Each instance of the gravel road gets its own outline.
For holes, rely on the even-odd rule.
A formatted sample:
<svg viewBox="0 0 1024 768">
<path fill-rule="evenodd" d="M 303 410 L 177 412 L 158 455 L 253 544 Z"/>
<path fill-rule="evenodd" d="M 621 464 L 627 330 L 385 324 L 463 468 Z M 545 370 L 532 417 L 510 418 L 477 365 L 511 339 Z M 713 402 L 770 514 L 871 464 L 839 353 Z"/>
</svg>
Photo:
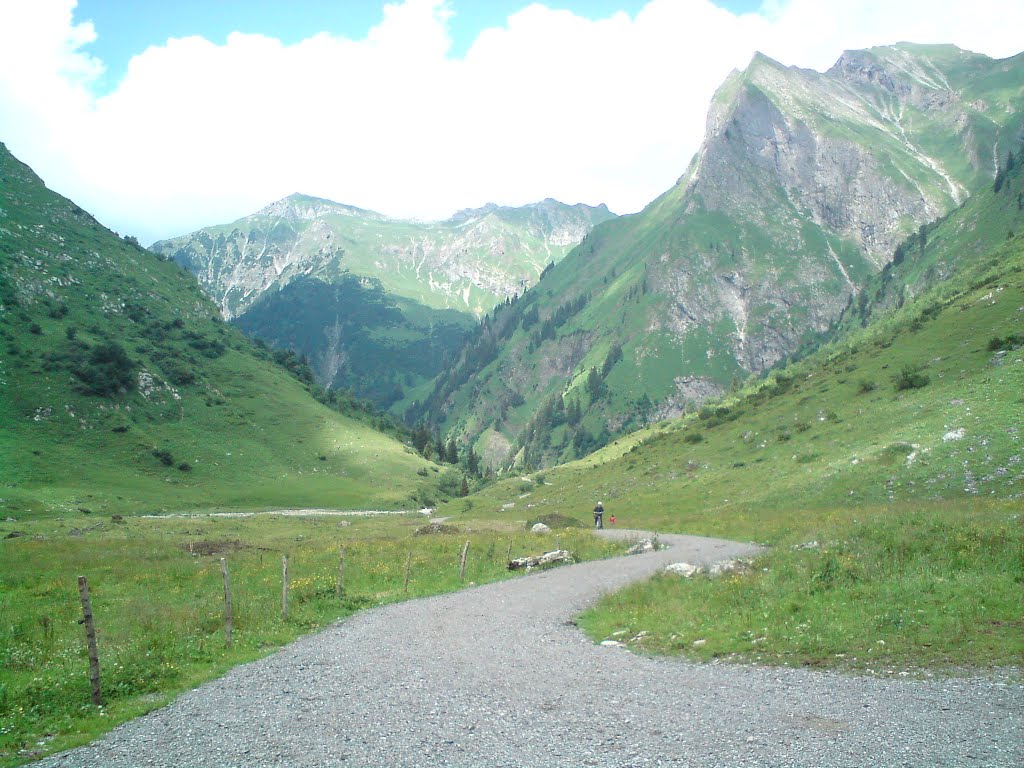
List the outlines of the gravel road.
<svg viewBox="0 0 1024 768">
<path fill-rule="evenodd" d="M 125 724 L 88 746 L 48 758 L 36 766 L 124 768 L 132 767 L 302 768 L 316 766 L 793 766 L 1024 766 L 1024 687 L 1017 672 L 975 679 L 876 679 L 799 670 L 642 658 L 622 648 L 593 645 L 570 620 L 603 593 L 650 575 L 669 562 L 706 563 L 751 553 L 752 546 L 712 539 L 662 534 L 670 550 L 564 567 L 439 597 L 406 602 L 364 612 L 186 694 L 167 707 Z"/>
</svg>

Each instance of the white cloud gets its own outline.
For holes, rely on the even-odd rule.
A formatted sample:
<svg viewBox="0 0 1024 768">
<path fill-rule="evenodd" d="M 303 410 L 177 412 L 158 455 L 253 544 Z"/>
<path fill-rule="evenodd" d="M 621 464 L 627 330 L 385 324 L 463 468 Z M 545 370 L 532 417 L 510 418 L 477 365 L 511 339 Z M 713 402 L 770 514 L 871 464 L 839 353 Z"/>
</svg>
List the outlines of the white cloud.
<svg viewBox="0 0 1024 768">
<path fill-rule="evenodd" d="M 396 215 L 436 218 L 489 201 L 520 205 L 549 195 L 569 202 L 607 203 L 620 213 L 637 210 L 674 183 L 700 142 L 708 100 L 731 68 L 744 66 L 757 49 L 787 64 L 826 69 L 844 49 L 897 42 L 950 42 L 1000 58 L 1018 52 L 1024 5 L 1006 0 L 867 2 L 831 0 L 769 0 L 760 14 L 734 15 L 704 0 L 653 0 L 631 20 L 624 12 L 596 22 L 534 3 L 511 16 L 504 27 L 483 31 L 462 59 L 451 57 L 447 23 L 451 10 L 439 0 L 415 0 L 383 6 L 381 22 L 361 41 L 322 33 L 292 46 L 262 35 L 232 34 L 222 46 L 197 37 L 173 39 L 135 55 L 122 82 L 108 96 L 95 97 L 93 87 L 102 65 L 80 50 L 96 34 L 90 25 L 72 23 L 73 0 L 0 0 L 0 139 L 59 191 L 70 196 L 114 228 L 148 240 L 235 218 L 296 190 Z"/>
</svg>

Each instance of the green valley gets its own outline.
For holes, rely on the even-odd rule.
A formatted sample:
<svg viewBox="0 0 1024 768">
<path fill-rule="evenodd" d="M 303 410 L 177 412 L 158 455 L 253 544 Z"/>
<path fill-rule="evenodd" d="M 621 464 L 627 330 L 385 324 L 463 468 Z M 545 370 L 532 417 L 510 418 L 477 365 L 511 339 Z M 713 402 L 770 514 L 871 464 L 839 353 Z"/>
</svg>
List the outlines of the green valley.
<svg viewBox="0 0 1024 768">
<path fill-rule="evenodd" d="M 0 148 L 0 284 L 3 396 L 0 400 L 0 453 L 3 463 L 2 511 L 5 516 L 116 514 L 201 508 L 266 506 L 406 508 L 433 494 L 425 477 L 431 465 L 396 440 L 359 421 L 328 409 L 311 396 L 312 381 L 302 382 L 225 322 L 188 273 L 133 243 L 114 236 L 74 204 L 48 191 L 29 169 Z"/>
<path fill-rule="evenodd" d="M 407 222 L 309 196 L 293 195 L 241 220 L 142 248 L 53 191 L 0 144 L 0 766 L 12 766 L 83 743 L 199 684 L 360 610 L 514 577 L 511 558 L 565 549 L 578 561 L 621 556 L 634 541 L 591 536 L 591 510 L 600 500 L 619 529 L 720 537 L 757 543 L 763 551 L 715 572 L 665 573 L 606 596 L 572 621 L 593 641 L 705 662 L 814 667 L 854 676 L 1019 675 L 1024 621 L 1024 54 L 999 61 L 950 46 L 898 45 L 846 53 L 825 74 L 783 66 L 760 54 L 721 86 L 710 108 L 704 144 L 676 185 L 635 215 L 555 202 L 462 211 L 447 222 Z M 106 705 L 91 705 L 77 581 L 88 575 L 101 642 Z M 429 652 L 449 639 L 422 624 L 411 636 Z"/>
<path fill-rule="evenodd" d="M 566 205 L 550 199 L 518 208 L 491 205 L 460 211 L 447 221 L 426 223 L 393 219 L 374 212 L 302 195 L 292 195 L 232 224 L 210 227 L 188 235 L 155 243 L 151 248 L 191 270 L 223 314 L 250 334 L 306 356 L 322 386 L 349 389 L 385 408 L 406 397 L 405 390 L 422 391 L 441 370 L 445 359 L 454 355 L 478 316 L 529 287 L 549 264 L 560 260 L 596 224 L 614 217 L 604 206 Z"/>
<path fill-rule="evenodd" d="M 726 576 L 688 580 L 669 574 L 609 597 L 580 620 L 595 641 L 616 637 L 643 651 L 778 664 L 824 666 L 881 674 L 919 674 L 921 670 L 998 666 L 1018 663 L 1023 652 L 1020 587 L 1024 580 L 1024 533 L 1020 513 L 1024 489 L 1024 238 L 1017 234 L 978 254 L 953 277 L 866 327 L 830 342 L 812 354 L 679 420 L 669 420 L 619 439 L 586 458 L 485 489 L 456 520 L 489 517 L 567 515 L 585 523 L 597 499 L 626 527 L 700 534 L 755 541 L 771 547 L 764 556 Z M 1002 203 L 987 189 L 933 230 L 937 240 L 971 228 Z M 1024 180 L 1019 172 L 1007 177 L 1016 190 Z"/>
</svg>

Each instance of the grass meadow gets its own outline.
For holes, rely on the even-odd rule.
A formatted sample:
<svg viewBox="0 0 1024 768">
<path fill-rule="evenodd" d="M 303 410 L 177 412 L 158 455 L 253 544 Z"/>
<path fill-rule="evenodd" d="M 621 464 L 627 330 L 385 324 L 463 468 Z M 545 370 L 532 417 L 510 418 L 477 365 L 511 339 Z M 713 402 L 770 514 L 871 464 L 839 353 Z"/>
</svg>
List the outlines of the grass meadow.
<svg viewBox="0 0 1024 768">
<path fill-rule="evenodd" d="M 614 637 L 643 652 L 682 654 L 701 660 L 723 659 L 791 666 L 811 666 L 887 675 L 943 671 L 950 672 L 1019 665 L 1024 655 L 1024 535 L 1019 504 L 983 502 L 973 503 L 913 503 L 836 511 L 788 533 L 746 571 L 714 577 L 698 575 L 689 580 L 667 573 L 609 596 L 579 618 L 580 625 L 596 641 Z"/>
<path fill-rule="evenodd" d="M 466 585 L 511 577 L 505 559 L 554 548 L 554 535 L 540 539 L 519 525 L 495 525 L 441 535 L 413 535 L 427 521 L 421 515 L 373 517 L 287 517 L 270 515 L 245 518 L 209 517 L 97 519 L 93 516 L 20 522 L 14 527 L 24 535 L 0 541 L 0 755 L 0 766 L 13 766 L 42 755 L 83 743 L 125 720 L 165 704 L 178 693 L 225 672 L 231 666 L 264 656 L 294 639 L 364 608 L 454 590 Z M 88 660 L 76 576 L 88 577 L 97 631 L 104 703 L 99 709 L 90 703 Z M 622 545 L 600 541 L 583 530 L 561 532 L 560 543 L 582 559 L 608 556 L 622 550 Z M 228 561 L 233 597 L 233 646 L 225 647 L 224 596 L 220 560 Z M 282 619 L 282 555 L 289 555 L 289 617 Z M 340 599 L 336 592 L 341 547 L 345 547 L 344 589 Z M 459 577 L 459 559 L 466 540 L 470 542 L 464 583 Z M 407 557 L 411 566 L 407 592 L 404 585 Z"/>
</svg>

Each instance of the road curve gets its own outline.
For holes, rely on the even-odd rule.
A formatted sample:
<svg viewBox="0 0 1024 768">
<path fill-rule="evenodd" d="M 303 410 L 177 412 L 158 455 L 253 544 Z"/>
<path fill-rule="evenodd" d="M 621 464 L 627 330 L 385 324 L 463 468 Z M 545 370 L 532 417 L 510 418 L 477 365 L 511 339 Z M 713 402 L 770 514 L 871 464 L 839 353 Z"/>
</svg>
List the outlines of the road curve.
<svg viewBox="0 0 1024 768">
<path fill-rule="evenodd" d="M 348 766 L 837 766 L 1024 766 L 1024 689 L 1019 678 L 940 679 L 921 681 L 866 678 L 800 670 L 689 662 L 638 656 L 622 648 L 595 646 L 570 621 L 603 593 L 651 575 L 670 562 L 705 563 L 752 553 L 754 547 L 721 540 L 662 534 L 670 550 L 564 567 L 442 596 L 405 602 L 360 613 L 179 697 L 173 704 L 123 725 L 90 745 L 45 759 L 37 767 L 294 768 Z"/>
</svg>

